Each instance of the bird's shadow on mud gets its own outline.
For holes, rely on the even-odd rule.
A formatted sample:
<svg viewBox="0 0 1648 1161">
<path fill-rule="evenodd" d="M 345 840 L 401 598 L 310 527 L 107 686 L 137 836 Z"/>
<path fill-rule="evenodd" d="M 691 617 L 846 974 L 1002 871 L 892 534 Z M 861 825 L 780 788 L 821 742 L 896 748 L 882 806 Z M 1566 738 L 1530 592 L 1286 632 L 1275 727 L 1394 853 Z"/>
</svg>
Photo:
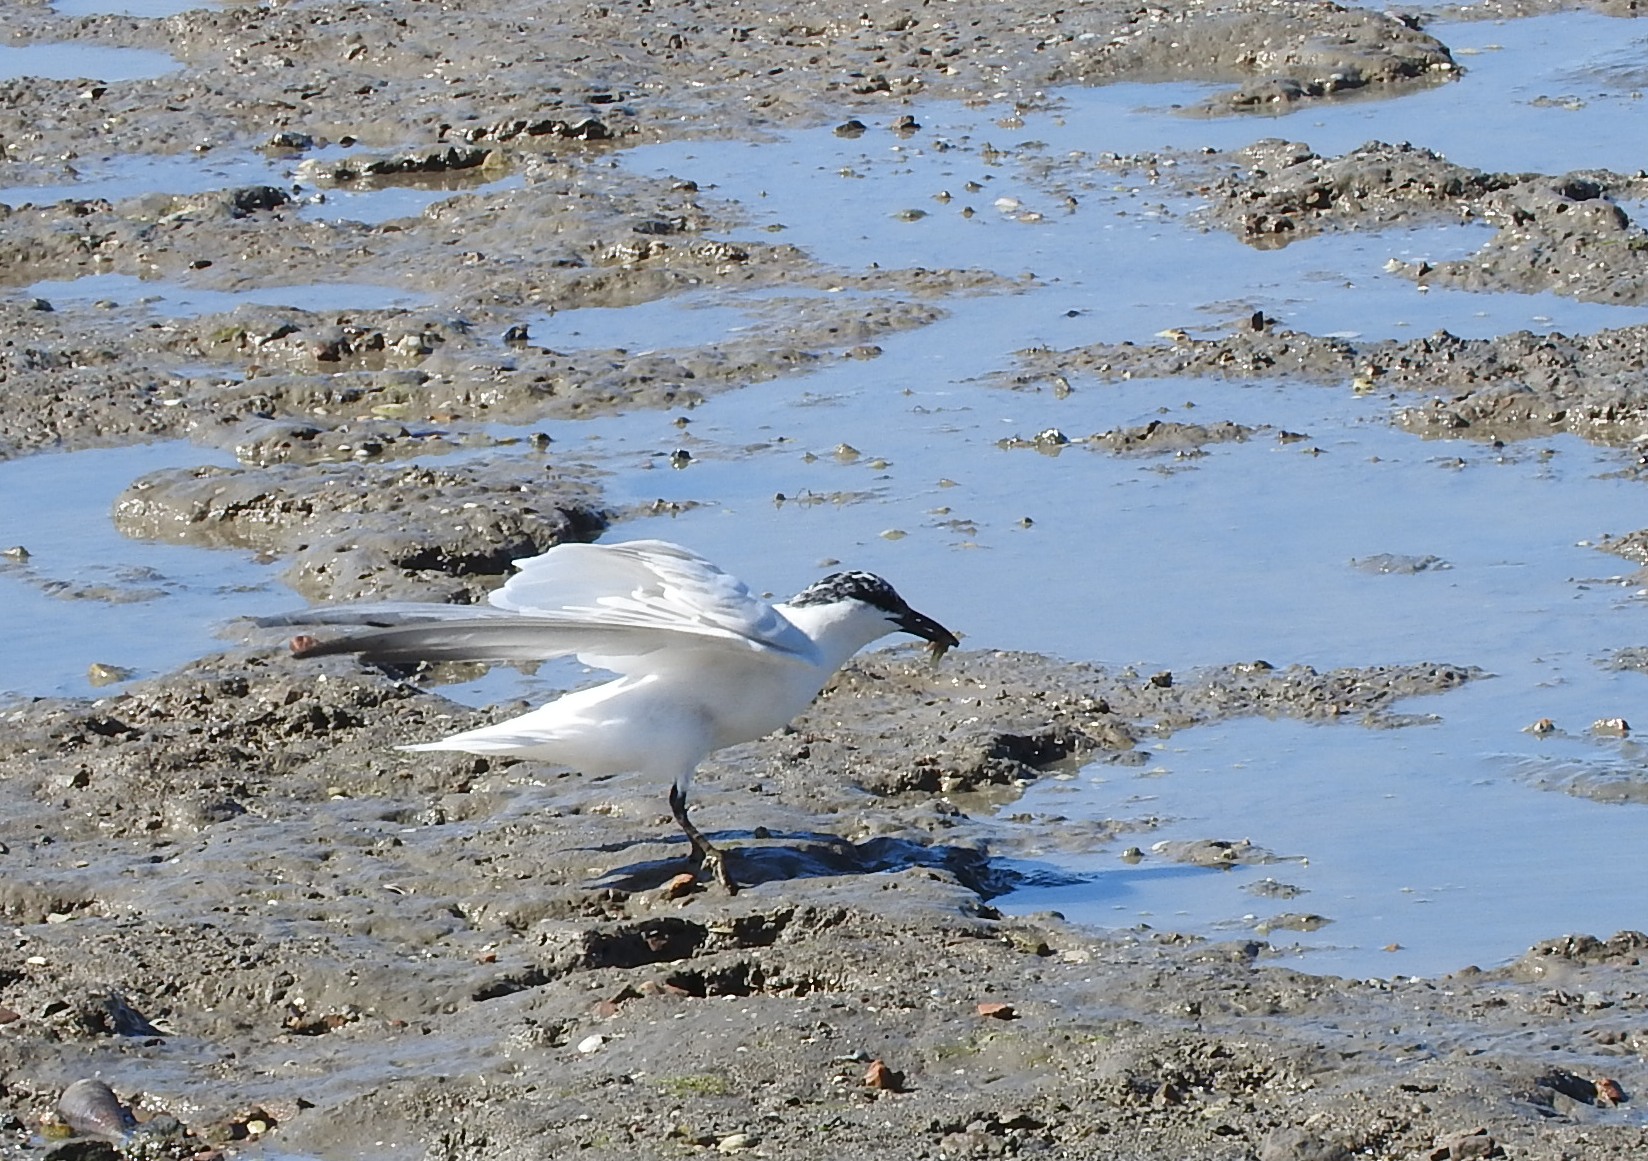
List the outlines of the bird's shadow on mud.
<svg viewBox="0 0 1648 1161">
<path fill-rule="evenodd" d="M 963 885 L 987 900 L 1020 886 L 1023 874 L 976 847 L 924 843 L 907 838 L 879 837 L 856 843 L 837 836 L 812 832 L 717 835 L 716 843 L 726 859 L 729 873 L 740 888 L 805 879 L 862 875 L 926 867 L 949 872 Z M 681 856 L 640 862 L 612 869 L 590 885 L 595 888 L 640 891 L 656 889 L 682 873 L 695 870 L 685 838 L 679 839 Z"/>
</svg>

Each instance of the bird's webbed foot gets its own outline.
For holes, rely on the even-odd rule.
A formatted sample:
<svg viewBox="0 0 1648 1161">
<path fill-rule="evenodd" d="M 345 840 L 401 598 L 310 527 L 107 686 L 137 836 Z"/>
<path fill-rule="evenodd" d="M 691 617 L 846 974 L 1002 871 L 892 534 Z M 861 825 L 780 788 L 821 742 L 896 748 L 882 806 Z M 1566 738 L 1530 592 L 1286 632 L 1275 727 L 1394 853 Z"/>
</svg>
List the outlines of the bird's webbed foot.
<svg viewBox="0 0 1648 1161">
<path fill-rule="evenodd" d="M 687 817 L 685 794 L 677 787 L 672 786 L 669 797 L 672 814 L 688 838 L 692 848 L 694 863 L 710 872 L 717 883 L 730 895 L 735 895 L 739 890 L 727 867 L 727 853 L 713 845 Z"/>
</svg>

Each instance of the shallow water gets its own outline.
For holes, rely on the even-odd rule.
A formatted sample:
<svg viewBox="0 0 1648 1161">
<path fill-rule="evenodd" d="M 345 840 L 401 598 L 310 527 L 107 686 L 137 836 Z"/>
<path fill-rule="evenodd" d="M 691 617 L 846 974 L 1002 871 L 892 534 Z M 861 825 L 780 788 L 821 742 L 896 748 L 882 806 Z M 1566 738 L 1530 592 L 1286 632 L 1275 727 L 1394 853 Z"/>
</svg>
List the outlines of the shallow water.
<svg viewBox="0 0 1648 1161">
<path fill-rule="evenodd" d="M 1233 934 L 1280 910 L 1315 911 L 1335 921 L 1315 934 L 1274 933 L 1274 942 L 1312 947 L 1302 966 L 1365 975 L 1414 974 L 1503 961 L 1550 934 L 1640 925 L 1640 892 L 1615 863 L 1648 840 L 1648 812 L 1532 789 L 1524 773 L 1544 757 L 1590 760 L 1620 747 L 1585 734 L 1594 719 L 1630 715 L 1640 676 L 1602 671 L 1596 658 L 1636 639 L 1642 601 L 1616 578 L 1626 566 L 1579 543 L 1640 526 L 1641 485 L 1602 477 L 1617 460 L 1570 437 L 1496 449 L 1416 440 L 1388 425 L 1395 401 L 1334 388 L 1212 381 L 1073 382 L 1070 396 L 1008 391 L 993 380 L 1022 348 L 1226 330 L 1258 309 L 1302 330 L 1371 336 L 1588 329 L 1648 320 L 1648 312 L 1542 296 L 1429 291 L 1383 271 L 1388 258 L 1456 258 L 1482 244 L 1484 227 L 1464 225 L 1328 236 L 1260 252 L 1197 225 L 1194 203 L 1092 163 L 1093 155 L 1289 136 L 1334 153 L 1371 138 L 1414 141 L 1484 168 L 1638 167 L 1621 146 L 1618 70 L 1575 72 L 1623 27 L 1602 17 L 1574 15 L 1443 30 L 1450 44 L 1505 46 L 1470 56 L 1465 80 L 1397 100 L 1332 106 L 1272 119 L 1196 120 L 1160 110 L 1199 99 L 1207 86 L 1126 86 L 1058 95 L 1053 108 L 1003 130 L 999 110 L 923 107 L 918 135 L 839 138 L 826 129 L 761 144 L 693 143 L 631 151 L 631 167 L 689 177 L 748 215 L 735 237 L 781 238 L 841 267 L 978 266 L 1025 278 L 1021 292 L 950 300 L 945 321 L 880 340 L 881 356 L 709 400 L 679 429 L 674 412 L 547 425 L 559 453 L 600 461 L 613 503 L 701 502 L 681 515 L 626 521 L 615 537 L 664 536 L 691 544 L 761 588 L 794 592 L 836 559 L 888 574 L 917 606 L 967 633 L 968 647 L 1025 649 L 1151 671 L 1255 660 L 1322 667 L 1430 660 L 1484 666 L 1494 679 L 1400 709 L 1441 718 L 1395 731 L 1245 720 L 1183 732 L 1157 745 L 1143 770 L 1102 766 L 1034 786 L 1013 811 L 1168 820 L 1140 844 L 1163 838 L 1243 838 L 1305 862 L 1210 873 L 1151 859 L 1129 868 L 1116 848 L 1078 854 L 1039 847 L 1047 825 L 1003 823 L 1002 847 L 1024 864 L 1076 875 L 1076 883 L 1009 896 L 1012 909 L 1058 908 L 1077 920 Z M 0 619 L 27 644 L 0 667 L 0 690 L 80 691 L 91 659 L 158 671 L 211 648 L 206 622 L 288 604 L 257 564 L 225 554 L 150 557 L 178 550 L 120 542 L 99 514 L 132 476 L 207 453 L 171 446 L 0 463 L 0 496 L 51 495 L 52 503 L 0 511 L 4 540 L 29 545 L 39 575 L 99 577 L 134 562 L 159 569 L 165 594 L 140 605 L 48 601 L 33 580 L 0 568 Z M 646 307 L 568 312 L 532 321 L 533 342 L 642 349 L 714 341 L 760 317 L 748 298 L 703 294 Z M 1075 444 L 1053 456 L 998 443 L 1057 427 L 1073 438 L 1159 417 L 1269 425 L 1247 443 L 1211 446 L 1204 457 L 1116 457 Z M 1436 554 L 1452 567 L 1410 576 L 1366 573 L 1350 562 L 1379 553 Z M 1257 899 L 1240 888 L 1269 874 L 1310 892 L 1286 904 Z M 1540 92 L 1585 91 L 1578 108 L 1533 103 Z M 1550 716 L 1568 733 L 1539 740 L 1522 728 Z M 177 287 L 154 310 L 195 310 Z M 693 459 L 683 472 L 659 466 L 683 447 Z"/>
<path fill-rule="evenodd" d="M 0 79 L 27 77 L 55 80 L 94 80 L 108 83 L 153 78 L 181 69 L 181 63 L 167 53 L 150 50 L 65 42 L 45 42 L 20 47 L 0 46 Z"/>
<path fill-rule="evenodd" d="M 257 153 L 187 154 L 164 156 L 124 157 L 79 156 L 61 169 L 48 173 L 11 176 L 12 180 L 29 180 L 29 184 L 0 187 L 0 202 L 14 206 L 48 205 L 67 199 L 103 199 L 114 201 L 156 193 L 184 195 L 251 184 L 282 184 L 296 166 Z"/>
<path fill-rule="evenodd" d="M 167 671 L 224 646 L 216 635 L 230 618 L 291 607 L 293 595 L 273 580 L 274 566 L 256 562 L 251 555 L 129 540 L 115 531 L 109 516 L 115 499 L 138 474 L 181 463 L 234 462 L 185 444 L 163 443 L 136 447 L 38 455 L 0 462 L 0 548 L 24 547 L 29 555 L 0 557 L 0 620 L 10 647 L 0 651 L 0 695 L 86 695 L 98 691 L 88 674 L 93 664 L 119 667 L 140 678 Z"/>
<path fill-rule="evenodd" d="M 1395 730 L 1242 720 L 1168 738 L 1143 772 L 1103 766 L 1034 787 L 1013 812 L 1168 820 L 1143 840 L 1241 838 L 1303 861 L 1218 873 L 1152 860 L 1131 868 L 1110 851 L 1026 857 L 1079 881 L 1008 897 L 1011 909 L 1058 908 L 1075 920 L 1240 935 L 1279 911 L 1317 912 L 1335 921 L 1315 933 L 1271 932 L 1308 969 L 1370 975 L 1423 974 L 1509 959 L 1544 934 L 1637 925 L 1640 883 L 1616 872 L 1619 856 L 1648 840 L 1648 812 L 1532 789 L 1523 772 L 1555 752 L 1594 762 L 1620 745 L 1586 734 L 1592 720 L 1630 715 L 1641 677 L 1602 671 L 1595 661 L 1634 637 L 1643 612 L 1620 562 L 1580 543 L 1639 524 L 1640 485 L 1601 477 L 1617 460 L 1570 437 L 1499 450 L 1415 440 L 1385 425 L 1392 402 L 1329 389 L 1215 382 L 1075 383 L 1068 399 L 980 389 L 973 376 L 1009 365 L 1013 348 L 1147 337 L 1166 328 L 1223 329 L 1257 309 L 1310 332 L 1397 337 L 1440 329 L 1480 337 L 1518 329 L 1582 331 L 1644 320 L 1646 313 L 1536 296 L 1425 292 L 1384 272 L 1386 258 L 1457 258 L 1481 243 L 1482 227 L 1450 226 L 1315 238 L 1265 253 L 1193 228 L 1194 208 L 1144 184 L 1062 163 L 1072 148 L 1094 153 L 1249 141 L 1254 122 L 1118 116 L 1137 104 L 1190 102 L 1198 93 L 1121 86 L 1079 94 L 1006 134 L 955 109 L 924 110 L 920 137 L 800 135 L 758 147 L 696 143 L 635 152 L 630 164 L 691 177 L 821 259 L 843 265 L 974 264 L 1037 278 L 1024 294 L 951 304 L 952 317 L 919 333 L 882 340 L 883 357 L 745 397 L 714 399 L 692 416 L 693 467 L 656 480 L 660 496 L 702 498 L 714 508 L 628 525 L 635 534 L 676 535 L 783 592 L 800 586 L 831 556 L 888 573 L 922 608 L 970 633 L 968 646 L 1023 648 L 1153 670 L 1252 660 L 1327 666 L 1429 660 L 1479 665 L 1497 675 L 1471 688 L 1400 707 L 1439 721 Z M 1370 138 L 1413 141 L 1474 165 L 1505 169 L 1640 165 L 1618 131 L 1619 99 L 1599 91 L 1581 108 L 1534 104 L 1546 67 L 1560 81 L 1591 39 L 1619 29 L 1589 16 L 1445 30 L 1452 43 L 1505 45 L 1475 57 L 1465 81 L 1401 100 L 1314 109 L 1263 126 L 1336 153 Z M 1074 436 L 1160 417 L 1267 424 L 1309 434 L 1302 445 L 1264 436 L 1187 461 L 1118 458 L 1072 446 L 1053 456 L 995 447 L 997 438 L 1057 427 Z M 1350 562 L 1381 552 L 1440 556 L 1452 567 L 1410 576 L 1365 573 Z M 1263 901 L 1240 889 L 1268 873 L 1309 892 L 1290 902 Z M 639 462 L 676 438 L 658 421 L 633 440 Z M 1523 729 L 1546 716 L 1567 733 L 1541 740 Z M 1515 133 L 1484 130 L 1483 107 L 1514 122 Z M 759 434 L 768 446 L 748 459 L 733 451 Z M 838 442 L 864 453 L 848 463 L 828 454 Z M 1010 840 L 1037 844 L 1036 822 Z M 986 141 L 1008 157 L 986 164 Z"/>
<path fill-rule="evenodd" d="M 1114 115 L 1130 111 L 1110 92 L 1147 86 L 1120 86 L 1058 93 L 1066 123 L 1035 131 L 1054 148 L 1100 149 L 1126 154 L 1164 148 L 1238 148 L 1266 136 L 1306 142 L 1323 155 L 1339 155 L 1372 140 L 1421 145 L 1459 164 L 1491 171 L 1561 174 L 1574 169 L 1602 167 L 1628 174 L 1643 168 L 1643 137 L 1627 128 L 1645 116 L 1643 60 L 1648 53 L 1648 31 L 1637 21 L 1592 13 L 1570 12 L 1505 21 L 1431 22 L 1425 30 L 1449 46 L 1463 71 L 1461 78 L 1387 101 L 1365 97 L 1267 115 L 1213 118 L 1188 116 L 1167 136 L 1135 117 L 1113 131 Z M 1218 85 L 1173 85 L 1137 97 L 1139 105 L 1157 109 L 1189 107 L 1223 90 Z M 1090 126 L 1105 124 L 1103 144 L 1095 140 Z"/>
<path fill-rule="evenodd" d="M 226 313 L 248 304 L 301 308 L 314 311 L 383 310 L 423 306 L 430 301 L 426 294 L 371 284 L 347 282 L 325 282 L 224 291 L 193 287 L 165 279 L 142 279 L 135 276 L 111 273 L 90 275 L 70 280 L 44 280 L 28 286 L 27 293 L 62 307 L 85 307 L 106 303 L 121 307 L 139 305 L 168 318 L 185 318 L 212 313 Z"/>
<path fill-rule="evenodd" d="M 525 181 L 518 173 L 501 176 L 454 176 L 443 182 L 402 182 L 386 181 L 358 186 L 341 186 L 306 192 L 299 213 L 303 218 L 325 221 L 356 221 L 369 224 L 379 224 L 401 218 L 418 216 L 431 206 L 459 195 L 484 190 L 490 194 L 523 187 Z"/>
<path fill-rule="evenodd" d="M 148 19 L 158 19 L 199 8 L 218 8 L 220 4 L 206 0 L 53 0 L 52 7 L 59 15 L 74 17 L 108 14 L 125 15 Z"/>
</svg>

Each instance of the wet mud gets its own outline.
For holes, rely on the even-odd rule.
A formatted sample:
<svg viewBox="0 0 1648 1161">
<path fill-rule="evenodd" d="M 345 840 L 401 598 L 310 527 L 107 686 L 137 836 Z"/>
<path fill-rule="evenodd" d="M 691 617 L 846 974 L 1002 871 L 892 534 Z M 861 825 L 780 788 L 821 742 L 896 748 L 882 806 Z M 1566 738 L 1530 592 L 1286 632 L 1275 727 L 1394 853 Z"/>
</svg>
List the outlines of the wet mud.
<svg viewBox="0 0 1648 1161">
<path fill-rule="evenodd" d="M 1647 937 L 1555 934 L 1509 966 L 1426 979 L 1359 980 L 1305 975 L 1270 964 L 1289 935 L 1328 921 L 1291 902 L 1286 859 L 1231 833 L 1154 848 L 1148 812 L 1095 825 L 1047 817 L 1048 842 L 1115 852 L 1120 868 L 1272 866 L 1254 936 L 1214 943 L 1162 928 L 1096 933 L 1047 915 L 1010 918 L 990 901 L 1046 868 L 990 810 L 1080 762 L 1144 763 L 1152 745 L 1190 726 L 1251 715 L 1299 718 L 1337 729 L 1407 729 L 1393 703 L 1488 678 L 1463 657 L 1323 671 L 1250 659 L 1203 672 L 1147 674 L 964 649 L 934 667 L 907 650 L 861 658 L 786 732 L 716 755 L 695 786 L 695 815 L 750 886 L 734 898 L 679 881 L 686 857 L 659 785 L 511 762 L 393 750 L 520 710 L 475 710 L 439 695 L 440 672 L 381 672 L 346 660 L 301 661 L 260 640 L 90 701 L 27 700 L 0 706 L 0 903 L 12 947 L 0 964 L 0 1153 L 64 1158 L 259 1156 L 478 1158 L 749 1156 L 1399 1159 L 1626 1157 L 1648 1148 L 1635 1101 L 1648 1083 Z M 170 52 L 180 69 L 146 81 L 1 80 L 0 456 L 181 437 L 233 454 L 239 466 L 170 469 L 132 482 L 114 516 L 130 536 L 267 553 L 303 596 L 479 599 L 517 557 L 623 526 L 597 471 L 488 425 L 687 406 L 709 394 L 875 353 L 878 338 L 941 318 L 949 299 L 1011 290 L 1012 278 L 980 269 L 827 269 L 787 244 L 719 242 L 726 213 L 687 181 L 641 177 L 613 164 L 629 144 L 861 120 L 881 134 L 921 96 L 1034 107 L 1050 86 L 1175 77 L 1221 83 L 1208 115 L 1450 84 L 1460 67 L 1419 17 L 1316 4 L 889 4 L 428 5 L 337 2 L 200 9 L 155 20 L 8 6 L 0 37 Z M 1648 244 L 1627 203 L 1648 195 L 1642 174 L 1489 174 L 1387 143 L 1331 158 L 1273 139 L 1227 155 L 1113 159 L 1205 196 L 1208 226 L 1258 245 L 1403 221 L 1483 221 L 1496 232 L 1476 255 L 1404 270 L 1421 285 L 1555 291 L 1607 303 L 1648 301 Z M 1259 316 L 1231 334 L 1024 351 L 998 382 L 1017 391 L 1144 376 L 1292 377 L 1403 400 L 1397 422 L 1426 436 L 1507 441 L 1562 430 L 1615 446 L 1648 436 L 1641 381 L 1646 330 L 1369 342 L 1301 333 Z M 629 305 L 719 286 L 773 291 L 758 331 L 668 351 L 558 347 L 534 334 L 551 311 Z M 298 164 L 295 179 L 34 202 L 26 192 L 123 159 L 251 154 Z M 1191 455 L 1217 441 L 1299 437 L 1215 419 L 1022 439 L 1037 451 Z M 458 190 L 421 214 L 372 223 L 325 216 L 329 195 L 375 182 Z M 318 277 L 428 296 L 437 306 L 326 310 L 306 303 Z M 181 318 L 144 298 L 293 287 L 289 304 L 226 300 Z M 1528 776 L 1597 797 L 1639 790 L 1604 765 Z M 90 275 L 133 278 L 90 302 L 34 287 Z M 443 469 L 396 462 L 441 449 L 456 457 Z M 1611 547 L 1639 563 L 1641 534 Z"/>
<path fill-rule="evenodd" d="M 1004 918 L 988 901 L 1011 883 L 1001 835 L 948 800 L 1042 776 L 1072 758 L 1130 761 L 1180 727 L 1261 712 L 1366 728 L 1400 697 L 1448 690 L 1482 675 L 1448 664 L 1327 672 L 1248 665 L 1177 677 L 1054 663 L 1031 656 L 958 652 L 936 667 L 910 649 L 854 663 L 792 730 L 716 757 L 701 782 L 696 816 L 732 850 L 743 893 L 680 889 L 684 855 L 658 786 L 457 755 L 416 761 L 387 747 L 473 724 L 484 716 L 394 676 L 257 649 L 233 651 L 95 703 L 41 703 L 8 713 L 0 760 L 15 806 L 3 908 L 18 932 L 0 1052 L 19 1129 L 51 1106 L 69 1077 L 96 1070 L 143 1121 L 164 1111 L 183 1132 L 143 1138 L 158 1157 L 249 1145 L 253 1136 L 316 1155 L 540 1156 L 547 1143 L 604 1157 L 711 1149 L 800 1155 L 826 1134 L 851 1155 L 1049 1155 L 1489 1156 L 1488 1146 L 1551 1159 L 1590 1145 L 1628 1152 L 1642 1130 L 1609 1120 L 1609 1086 L 1632 1083 L 1640 1053 L 1642 936 L 1544 945 L 1510 968 L 1427 981 L 1344 981 L 1266 967 L 1266 938 L 1214 944 L 1144 928 L 1100 937 L 1046 916 Z M 1275 859 L 1234 835 L 1162 847 L 1133 860 L 1216 868 Z M 1123 849 L 1152 827 L 1146 815 L 1080 841 Z M 1263 924 L 1272 942 L 1323 917 L 1279 910 Z"/>
<path fill-rule="evenodd" d="M 512 571 L 511 562 L 542 553 L 560 542 L 593 540 L 608 524 L 596 486 L 583 479 L 560 480 L 549 465 L 529 463 L 513 472 L 493 465 L 438 468 L 348 464 L 309 468 L 296 467 L 171 469 L 140 478 L 115 502 L 115 526 L 134 538 L 248 549 L 292 562 L 283 577 L 294 590 L 314 600 L 360 598 L 478 600 Z"/>
</svg>

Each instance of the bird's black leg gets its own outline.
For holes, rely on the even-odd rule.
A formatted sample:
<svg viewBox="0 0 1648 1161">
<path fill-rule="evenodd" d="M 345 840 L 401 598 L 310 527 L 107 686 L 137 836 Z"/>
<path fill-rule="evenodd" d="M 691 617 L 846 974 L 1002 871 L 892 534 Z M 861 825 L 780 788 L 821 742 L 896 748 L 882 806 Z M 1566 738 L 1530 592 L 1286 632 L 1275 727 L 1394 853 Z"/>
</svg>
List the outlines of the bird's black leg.
<svg viewBox="0 0 1648 1161">
<path fill-rule="evenodd" d="M 685 793 L 677 786 L 672 786 L 669 793 L 669 802 L 673 816 L 687 836 L 694 852 L 695 861 L 708 868 L 716 880 L 730 895 L 737 893 L 737 887 L 727 870 L 725 853 L 711 844 L 687 816 Z"/>
</svg>

